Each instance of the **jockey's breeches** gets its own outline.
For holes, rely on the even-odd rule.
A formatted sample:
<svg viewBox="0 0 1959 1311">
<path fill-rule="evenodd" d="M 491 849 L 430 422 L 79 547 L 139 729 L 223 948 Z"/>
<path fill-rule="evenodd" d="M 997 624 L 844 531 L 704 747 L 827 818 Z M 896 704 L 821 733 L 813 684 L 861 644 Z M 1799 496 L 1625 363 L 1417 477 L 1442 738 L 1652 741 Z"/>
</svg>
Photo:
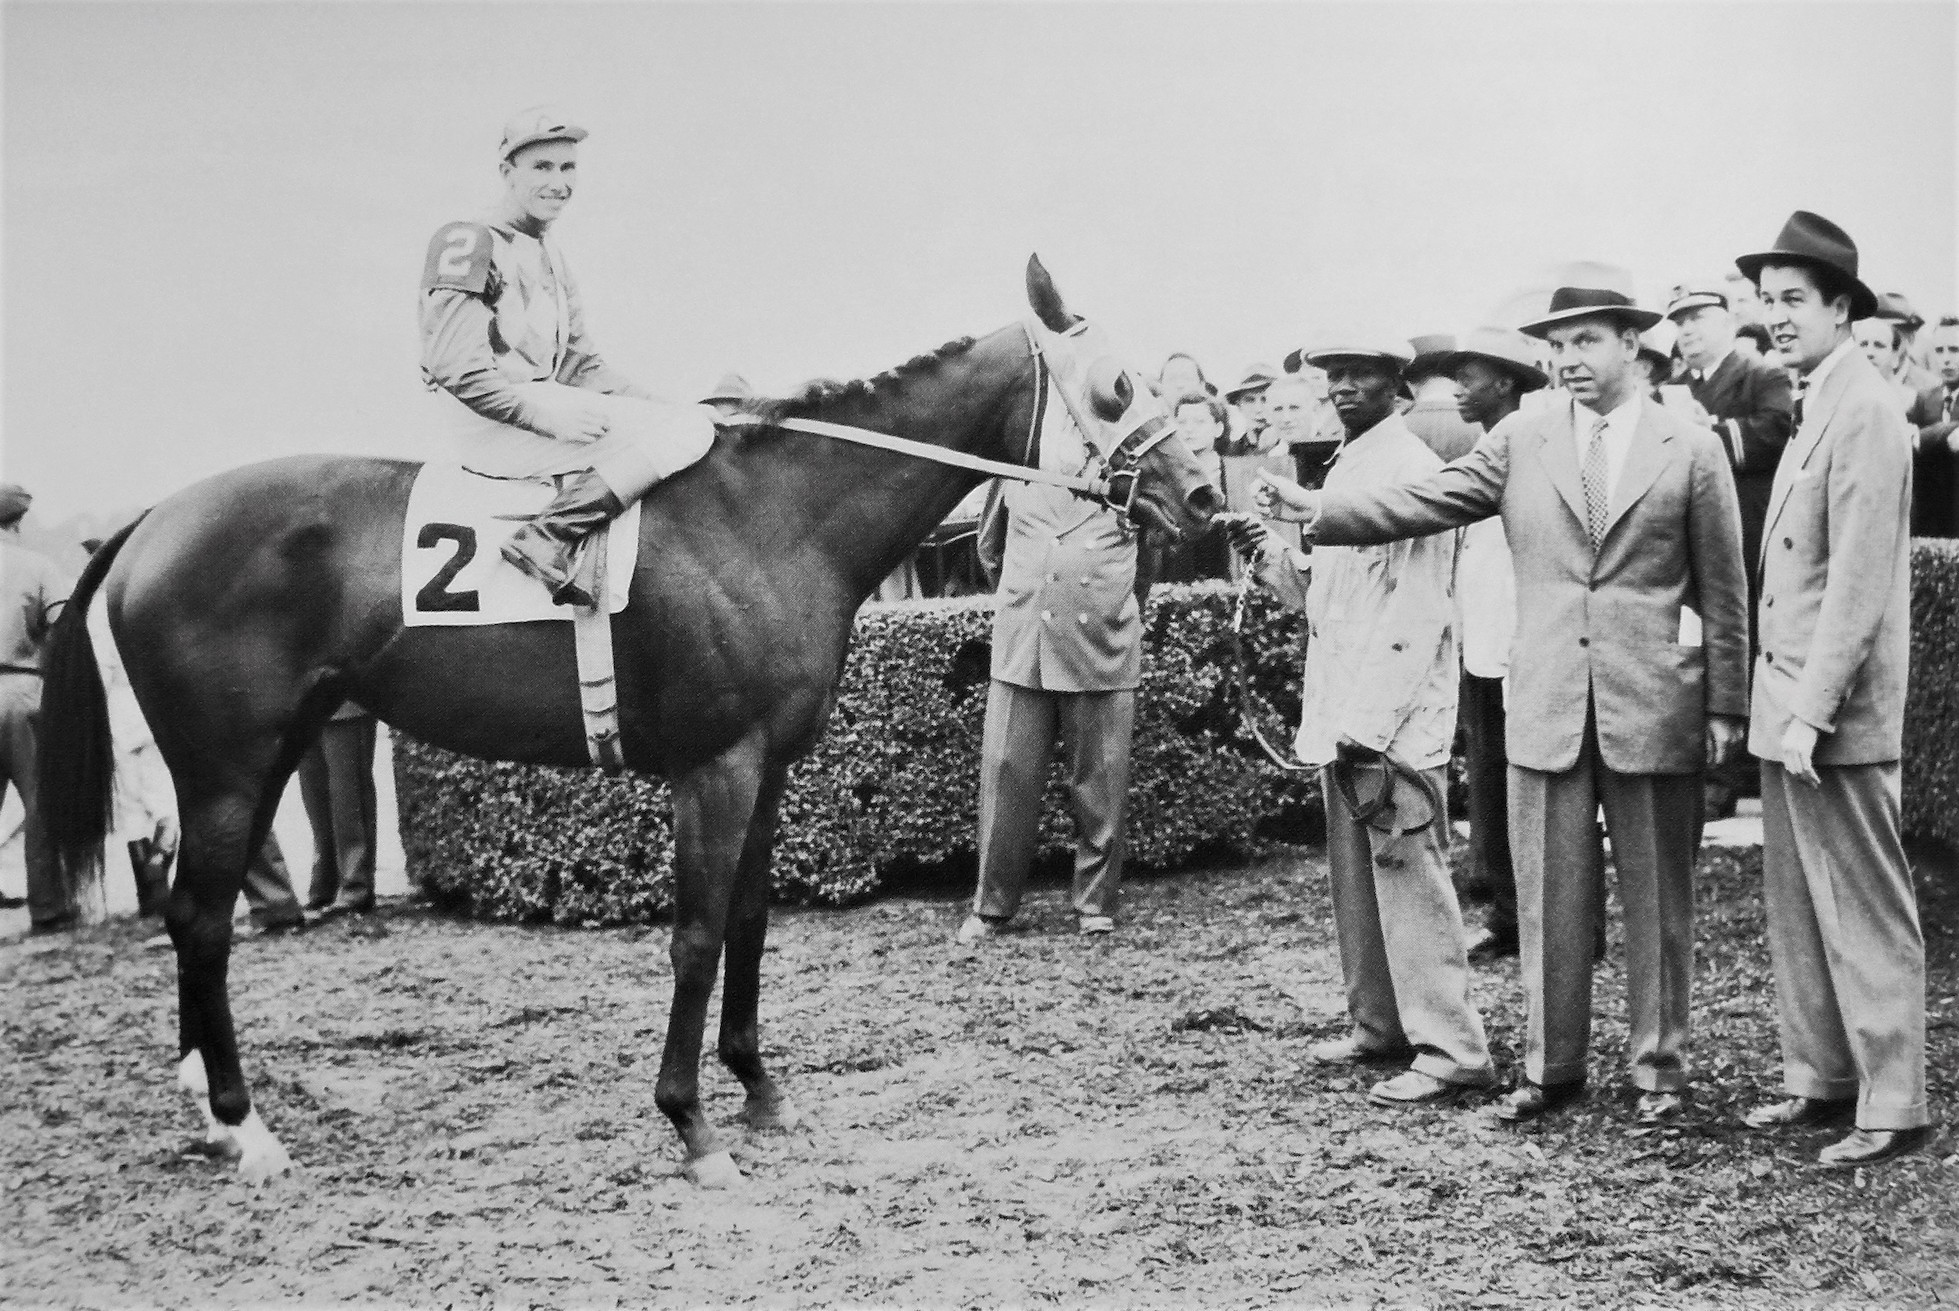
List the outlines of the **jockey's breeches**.
<svg viewBox="0 0 1959 1311">
<path fill-rule="evenodd" d="M 446 409 L 458 461 L 473 472 L 501 478 L 546 478 L 590 469 L 598 473 L 621 502 L 629 504 L 656 483 L 702 459 L 713 444 L 715 411 L 710 407 L 596 393 L 545 381 L 518 385 L 517 390 L 528 397 L 535 392 L 547 407 L 552 401 L 551 392 L 576 392 L 582 402 L 598 406 L 606 415 L 608 432 L 594 441 L 563 441 L 483 418 L 445 393 L 436 398 Z"/>
</svg>

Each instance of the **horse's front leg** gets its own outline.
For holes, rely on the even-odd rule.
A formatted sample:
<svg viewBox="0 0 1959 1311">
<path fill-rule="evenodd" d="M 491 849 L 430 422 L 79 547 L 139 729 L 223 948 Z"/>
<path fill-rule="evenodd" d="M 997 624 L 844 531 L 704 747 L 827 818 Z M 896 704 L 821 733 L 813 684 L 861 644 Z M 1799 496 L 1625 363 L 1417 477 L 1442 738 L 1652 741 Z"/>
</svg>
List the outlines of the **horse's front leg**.
<svg viewBox="0 0 1959 1311">
<path fill-rule="evenodd" d="M 771 855 L 778 819 L 779 800 L 786 778 L 786 766 L 770 766 L 763 784 L 740 862 L 726 937 L 726 958 L 718 1053 L 722 1063 L 740 1079 L 748 1093 L 740 1118 L 753 1128 L 790 1130 L 800 1122 L 799 1113 L 766 1070 L 760 1055 L 758 1015 L 761 964 L 768 925 Z"/>
<path fill-rule="evenodd" d="M 702 1187 L 727 1187 L 740 1181 L 740 1172 L 711 1129 L 699 1104 L 698 1073 L 707 1010 L 724 941 L 738 873 L 761 788 L 764 758 L 759 730 L 721 756 L 674 779 L 676 907 L 671 950 L 675 989 L 654 1100 L 678 1130 L 686 1151 L 686 1176 Z"/>
</svg>

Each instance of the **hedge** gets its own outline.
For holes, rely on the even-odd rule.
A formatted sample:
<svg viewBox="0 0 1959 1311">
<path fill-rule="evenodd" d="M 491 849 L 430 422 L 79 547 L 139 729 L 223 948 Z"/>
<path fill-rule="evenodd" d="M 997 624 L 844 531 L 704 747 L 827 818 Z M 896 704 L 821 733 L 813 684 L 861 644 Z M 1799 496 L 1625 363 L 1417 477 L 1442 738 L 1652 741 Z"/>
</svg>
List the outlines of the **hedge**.
<svg viewBox="0 0 1959 1311">
<path fill-rule="evenodd" d="M 777 897 L 790 902 L 843 904 L 863 899 L 896 869 L 969 864 L 974 854 L 979 746 L 987 680 L 991 598 L 870 605 L 861 613 L 833 718 L 816 751 L 793 767 L 773 865 Z M 589 771 L 480 762 L 398 737 L 395 752 L 401 825 L 411 879 L 434 899 L 484 917 L 580 924 L 645 923 L 672 904 L 670 810 L 664 783 L 638 778 L 609 779 Z M 1201 854 L 1227 856 L 1247 851 L 1259 831 L 1310 832 L 1319 824 L 1318 786 L 1306 775 L 1285 775 L 1264 762 L 1240 726 L 1225 634 L 1236 592 L 1218 583 L 1157 588 L 1147 609 L 1130 806 L 1130 863 L 1143 869 L 1176 867 Z M 1914 548 L 1913 649 L 1905 738 L 1904 813 L 1908 837 L 1959 845 L 1959 542 L 1919 540 Z M 1296 714 L 1301 627 L 1297 617 L 1256 595 L 1247 628 L 1248 656 L 1267 731 L 1282 743 Z M 1056 767 L 1041 818 L 1043 858 L 1066 855 L 1071 833 Z"/>
<path fill-rule="evenodd" d="M 776 896 L 789 902 L 843 904 L 865 898 L 895 869 L 970 864 L 975 849 L 979 751 L 990 655 L 991 597 L 867 605 L 860 615 L 833 717 L 816 750 L 793 767 L 784 800 L 773 868 Z M 579 924 L 644 923 L 672 905 L 670 804 L 664 782 L 635 777 L 611 779 L 586 770 L 493 763 L 455 755 L 400 737 L 395 752 L 401 827 L 411 879 L 432 899 L 485 917 Z M 1319 823 L 1318 787 L 1309 775 L 1288 775 L 1265 763 L 1240 726 L 1226 631 L 1236 591 L 1216 582 L 1155 589 L 1147 606 L 1128 824 L 1131 867 L 1170 869 L 1201 855 L 1242 855 L 1260 831 L 1312 831 Z M 1302 624 L 1270 601 L 1255 596 L 1246 634 L 1254 685 L 1270 710 L 1260 721 L 1282 743 L 1296 718 Z M 1041 822 L 1043 858 L 1065 855 L 1073 841 L 1056 762 Z"/>
</svg>

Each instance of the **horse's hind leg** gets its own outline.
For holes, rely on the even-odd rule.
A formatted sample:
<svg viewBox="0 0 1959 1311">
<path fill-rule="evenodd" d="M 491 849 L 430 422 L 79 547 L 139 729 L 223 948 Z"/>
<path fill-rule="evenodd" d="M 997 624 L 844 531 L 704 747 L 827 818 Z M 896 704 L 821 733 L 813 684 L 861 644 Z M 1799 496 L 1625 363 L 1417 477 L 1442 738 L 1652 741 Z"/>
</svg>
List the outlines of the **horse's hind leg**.
<svg viewBox="0 0 1959 1311">
<path fill-rule="evenodd" d="M 708 1124 L 699 1102 L 699 1065 L 707 1011 L 722 950 L 737 876 L 761 787 L 763 751 L 758 733 L 722 756 L 683 775 L 674 781 L 676 915 L 670 952 L 675 982 L 668 1029 L 654 1100 L 673 1123 L 685 1144 L 687 1176 L 702 1187 L 727 1187 L 739 1182 L 740 1173 Z"/>
<path fill-rule="evenodd" d="M 754 1128 L 793 1129 L 800 1121 L 800 1115 L 766 1070 L 760 1055 L 758 1015 L 761 963 L 767 934 L 770 884 L 770 859 L 777 823 L 778 806 L 787 769 L 775 768 L 763 785 L 742 856 L 725 938 L 725 969 L 718 1053 L 722 1063 L 740 1079 L 749 1094 L 739 1118 Z"/>
<path fill-rule="evenodd" d="M 270 818 L 256 819 L 251 799 L 235 794 L 185 799 L 178 872 L 164 916 L 178 961 L 180 1040 L 179 1082 L 199 1101 L 207 1121 L 207 1139 L 238 1151 L 240 1176 L 247 1182 L 258 1183 L 289 1168 L 292 1160 L 252 1106 L 242 1068 L 228 996 L 228 968 L 232 934 L 232 916 L 253 842 L 262 841 Z"/>
</svg>

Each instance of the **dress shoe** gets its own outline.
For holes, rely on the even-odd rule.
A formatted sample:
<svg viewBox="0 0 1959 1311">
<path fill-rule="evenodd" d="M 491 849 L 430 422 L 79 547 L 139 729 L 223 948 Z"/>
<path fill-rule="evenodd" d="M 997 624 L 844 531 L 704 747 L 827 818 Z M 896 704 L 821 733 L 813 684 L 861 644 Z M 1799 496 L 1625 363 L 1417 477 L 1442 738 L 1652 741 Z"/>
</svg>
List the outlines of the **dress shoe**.
<svg viewBox="0 0 1959 1311">
<path fill-rule="evenodd" d="M 1078 933 L 1086 936 L 1112 934 L 1116 927 L 1114 919 L 1110 916 L 1094 915 L 1083 915 L 1078 917 Z"/>
<path fill-rule="evenodd" d="M 1313 1063 L 1321 1065 L 1347 1065 L 1405 1058 L 1413 1052 L 1407 1047 L 1389 1049 L 1366 1046 L 1357 1034 L 1349 1034 L 1340 1038 L 1324 1040 L 1313 1044 L 1308 1048 L 1307 1056 Z"/>
<path fill-rule="evenodd" d="M 301 918 L 263 922 L 253 919 L 240 929 L 234 932 L 234 940 L 240 941 L 293 935 L 303 932 L 309 925 L 307 919 Z"/>
<path fill-rule="evenodd" d="M 1678 1121 L 1685 1107 L 1685 1099 L 1680 1093 L 1668 1091 L 1644 1091 L 1639 1096 L 1636 1108 L 1636 1119 L 1640 1125 L 1656 1125 Z"/>
<path fill-rule="evenodd" d="M 1847 1122 L 1855 1111 L 1855 1099 L 1821 1099 L 1795 1097 L 1757 1107 L 1744 1114 L 1744 1124 L 1751 1129 L 1763 1130 L 1785 1127 L 1820 1126 Z"/>
<path fill-rule="evenodd" d="M 1392 1078 L 1372 1085 L 1368 1093 L 1368 1100 L 1377 1105 L 1396 1107 L 1447 1103 L 1455 1101 L 1470 1090 L 1470 1085 L 1449 1082 L 1423 1072 L 1411 1069 Z"/>
<path fill-rule="evenodd" d="M 72 911 L 46 919 L 30 921 L 30 934 L 50 934 L 68 931 L 79 925 L 80 917 L 78 912 Z"/>
<path fill-rule="evenodd" d="M 970 945 L 999 936 L 1005 931 L 1005 920 L 974 914 L 967 917 L 956 932 L 956 940 L 959 944 Z"/>
<path fill-rule="evenodd" d="M 1486 964 L 1505 957 L 1517 957 L 1520 952 L 1520 942 L 1517 928 L 1513 926 L 1508 928 L 1484 928 L 1468 943 L 1467 958 L 1471 964 Z"/>
<path fill-rule="evenodd" d="M 1875 1164 L 1913 1152 L 1928 1143 L 1933 1133 L 1930 1125 L 1900 1130 L 1855 1130 L 1845 1138 L 1822 1149 L 1818 1157 L 1819 1165 L 1847 1169 Z"/>
<path fill-rule="evenodd" d="M 353 901 L 335 901 L 320 909 L 319 914 L 320 919 L 329 919 L 345 915 L 365 915 L 373 913 L 375 909 L 375 900 L 370 897 L 363 900 Z"/>
<path fill-rule="evenodd" d="M 1501 1123 L 1515 1124 L 1529 1122 L 1578 1099 L 1583 1094 L 1586 1084 L 1582 1081 L 1544 1086 L 1524 1081 L 1494 1105 L 1493 1114 Z"/>
</svg>

